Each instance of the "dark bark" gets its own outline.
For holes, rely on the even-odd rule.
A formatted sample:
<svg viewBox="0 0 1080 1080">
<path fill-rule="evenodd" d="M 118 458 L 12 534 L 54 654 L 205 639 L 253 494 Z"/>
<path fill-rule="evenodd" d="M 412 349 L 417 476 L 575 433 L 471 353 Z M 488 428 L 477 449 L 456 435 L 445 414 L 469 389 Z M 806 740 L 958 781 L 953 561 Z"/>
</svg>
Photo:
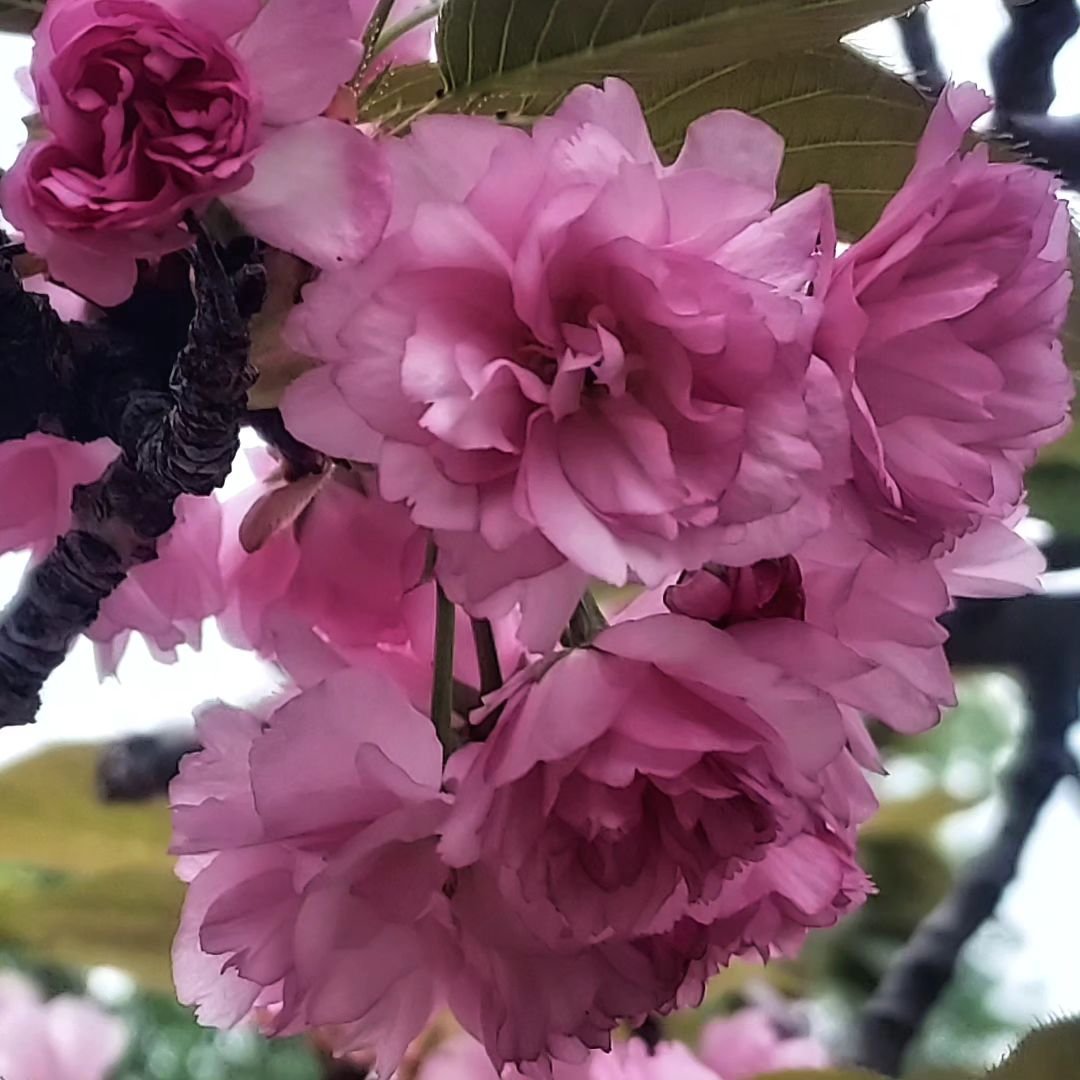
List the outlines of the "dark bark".
<svg viewBox="0 0 1080 1080">
<path fill-rule="evenodd" d="M 998 111 L 1005 113 L 1046 113 L 1053 101 L 1056 93 L 1053 77 L 1053 63 L 1060 49 L 1080 28 L 1080 13 L 1075 0 L 1032 0 L 1032 2 L 1006 4 L 1011 25 L 991 52 L 990 69 Z"/>
<path fill-rule="evenodd" d="M 156 557 L 156 542 L 174 523 L 173 503 L 181 494 L 208 495 L 225 480 L 238 445 L 238 434 L 253 373 L 248 364 L 248 337 L 234 285 L 209 240 L 201 232 L 190 255 L 194 306 L 187 341 L 172 365 L 167 392 L 155 389 L 82 397 L 83 408 L 98 419 L 123 452 L 96 483 L 76 488 L 73 501 L 73 526 L 46 558 L 27 575 L 17 596 L 0 616 L 0 726 L 32 722 L 40 705 L 39 692 L 49 674 L 63 659 L 75 638 L 95 620 L 102 600 L 118 586 L 132 567 Z M 32 314 L 38 321 L 33 328 L 49 351 L 47 366 L 56 378 L 44 393 L 81 385 L 79 380 L 101 374 L 83 375 L 73 347 L 37 302 L 17 299 L 9 288 L 4 297 L 28 328 Z M 64 409 L 48 414 L 60 417 L 62 434 L 78 437 L 64 426 Z M 11 346 L 33 345 L 34 337 L 19 337 Z M 40 392 L 31 379 L 26 393 Z M 155 362 L 146 357 L 147 371 Z"/>
<path fill-rule="evenodd" d="M 97 785 L 100 798 L 106 802 L 135 802 L 159 797 L 165 794 L 172 779 L 176 776 L 183 756 L 200 748 L 192 732 L 186 730 L 175 733 L 135 736 L 110 744 L 103 752 L 97 766 Z"/>
<path fill-rule="evenodd" d="M 912 10 L 896 19 L 905 53 L 912 68 L 917 85 L 925 92 L 935 96 L 939 94 L 947 83 L 947 77 L 941 65 L 930 30 L 926 4 L 922 3 L 915 6 Z"/>
<path fill-rule="evenodd" d="M 965 945 L 995 911 L 1016 870 L 1024 846 L 1042 810 L 1061 779 L 1075 775 L 1076 768 L 1067 746 L 1067 732 L 1077 717 L 1080 688 L 1080 599 L 1034 596 L 1012 601 L 977 601 L 964 603 L 951 618 L 950 660 L 955 664 L 1010 666 L 1023 674 L 1029 703 L 1028 725 L 1015 761 L 1003 784 L 1004 820 L 991 846 L 962 872 L 948 897 L 921 923 L 906 946 L 892 959 L 878 988 L 864 1008 L 857 1033 L 856 1063 L 890 1076 L 899 1076 L 906 1050 L 952 978 Z"/>
</svg>

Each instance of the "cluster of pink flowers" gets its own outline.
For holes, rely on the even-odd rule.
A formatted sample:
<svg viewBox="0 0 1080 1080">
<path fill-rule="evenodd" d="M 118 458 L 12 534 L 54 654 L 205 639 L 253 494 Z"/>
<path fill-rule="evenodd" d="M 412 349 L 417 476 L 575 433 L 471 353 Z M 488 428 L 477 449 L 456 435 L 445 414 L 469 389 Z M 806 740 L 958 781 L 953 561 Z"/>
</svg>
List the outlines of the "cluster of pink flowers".
<svg viewBox="0 0 1080 1080">
<path fill-rule="evenodd" d="M 225 506 L 191 499 L 156 561 L 132 573 L 92 628 L 107 668 L 132 630 L 169 652 L 216 615 L 227 638 L 278 663 L 287 685 L 254 709 L 209 706 L 198 719 L 203 750 L 187 758 L 172 790 L 176 854 L 189 890 L 173 958 L 179 994 L 207 1024 L 232 1025 L 257 1009 L 273 1034 L 332 1028 L 340 1050 L 369 1049 L 386 1077 L 435 1012 L 448 1007 L 498 1068 L 619 1070 L 594 1058 L 619 1025 L 700 1002 L 708 977 L 734 957 L 783 954 L 859 906 L 873 888 L 855 861 L 856 831 L 876 806 L 863 771 L 880 767 L 865 716 L 910 733 L 930 727 L 953 698 L 939 618 L 958 596 L 999 596 L 1034 587 L 1041 560 L 1012 530 L 1024 511 L 1023 470 L 1064 428 L 1072 388 L 1057 339 L 1068 295 L 1067 212 L 1048 174 L 961 149 L 971 122 L 990 105 L 974 87 L 949 87 L 936 108 L 909 179 L 870 233 L 838 256 L 831 197 L 823 186 L 775 206 L 783 142 L 765 123 L 731 110 L 698 119 L 673 165 L 659 160 L 633 90 L 618 80 L 579 88 L 529 132 L 484 117 L 424 116 L 403 137 L 374 136 L 338 119 L 335 91 L 351 77 L 371 3 L 337 0 L 50 0 L 32 67 L 47 134 L 4 179 L 4 208 L 59 280 L 102 304 L 129 293 L 137 262 L 183 246 L 182 217 L 220 199 L 253 234 L 320 267 L 288 321 L 287 344 L 317 362 L 287 390 L 280 409 L 291 436 L 326 456 L 311 472 L 263 460 L 256 487 Z M 0 499 L 0 547 L 44 550 L 64 522 L 72 485 L 93 476 L 116 450 L 35 436 L 3 447 L 2 482 L 24 500 Z"/>
<path fill-rule="evenodd" d="M 124 1023 L 89 1000 L 68 995 L 56 997 L 46 1003 L 32 983 L 16 972 L 0 972 L 0 1075 L 7 1080 L 104 1080 L 120 1060 L 127 1046 L 129 1035 Z"/>
<path fill-rule="evenodd" d="M 878 767 L 864 715 L 909 732 L 926 729 L 953 698 L 938 619 L 958 595 L 1000 595 L 1034 586 L 1040 558 L 1010 528 L 1023 511 L 1022 469 L 1063 427 L 1071 388 L 1056 339 L 1068 290 L 1065 210 L 1044 174 L 959 150 L 970 122 L 988 103 L 974 88 L 950 89 L 935 114 L 910 180 L 869 235 L 837 258 L 829 192 L 821 188 L 773 209 L 782 145 L 767 125 L 727 111 L 696 122 L 675 165 L 660 164 L 632 90 L 615 82 L 580 89 L 529 133 L 475 117 L 427 118 L 387 145 L 393 209 L 383 238 L 362 263 L 320 273 L 289 321 L 290 344 L 321 362 L 289 388 L 281 408 L 291 434 L 340 463 L 292 481 L 271 476 L 238 506 L 226 534 L 224 627 L 232 640 L 278 660 L 293 685 L 254 712 L 212 707 L 199 718 L 204 751 L 187 759 L 173 790 L 175 848 L 190 889 L 174 957 L 178 990 L 208 1024 L 231 1024 L 261 1006 L 274 1034 L 331 1028 L 341 1050 L 369 1049 L 385 1076 L 435 1012 L 448 1006 L 495 1064 L 529 1070 L 608 1048 L 617 1025 L 700 1001 L 708 976 L 736 956 L 783 953 L 860 905 L 872 888 L 854 859 L 856 829 L 875 809 L 862 769 Z M 504 683 L 461 708 L 440 742 L 431 713 L 435 585 L 474 620 L 487 620 Z M 459 620 L 453 674 L 476 686 L 485 661 Z M 582 598 L 594 581 L 627 588 L 599 616 Z"/>
</svg>

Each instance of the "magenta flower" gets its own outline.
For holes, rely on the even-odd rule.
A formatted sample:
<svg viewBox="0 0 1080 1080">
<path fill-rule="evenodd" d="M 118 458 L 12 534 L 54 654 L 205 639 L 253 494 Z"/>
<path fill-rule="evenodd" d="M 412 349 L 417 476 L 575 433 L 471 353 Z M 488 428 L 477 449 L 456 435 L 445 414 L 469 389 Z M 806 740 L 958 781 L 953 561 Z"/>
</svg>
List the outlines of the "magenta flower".
<svg viewBox="0 0 1080 1080">
<path fill-rule="evenodd" d="M 353 428 L 383 436 L 377 459 L 383 496 L 407 502 L 417 523 L 433 528 L 447 556 L 439 571 L 453 596 L 485 614 L 509 605 L 527 583 L 548 604 L 546 646 L 589 575 L 617 584 L 635 579 L 648 584 L 709 559 L 738 564 L 786 553 L 826 522 L 824 488 L 838 478 L 825 461 L 824 425 L 810 421 L 823 404 L 806 375 L 819 302 L 807 294 L 827 273 L 832 222 L 828 193 L 818 189 L 772 212 L 782 145 L 775 131 L 737 112 L 719 112 L 696 122 L 676 165 L 660 165 L 631 88 L 610 79 L 603 89 L 580 87 L 530 134 L 478 118 L 425 118 L 391 148 L 395 208 L 385 240 L 363 265 L 325 274 L 307 290 L 290 328 L 294 345 L 328 366 L 300 380 L 286 398 L 287 421 L 325 444 L 346 442 Z M 342 417 L 342 400 L 356 419 Z"/>
<path fill-rule="evenodd" d="M 319 115 L 356 69 L 362 25 L 343 0 L 51 0 L 37 29 L 31 72 L 47 137 L 28 144 L 0 187 L 5 216 L 24 233 L 28 246 L 47 260 L 52 277 L 99 304 L 113 305 L 128 297 L 135 282 L 136 259 L 153 259 L 185 247 L 190 238 L 180 222 L 188 210 L 199 212 L 220 197 L 254 235 L 320 265 L 334 265 L 362 257 L 377 239 L 389 214 L 382 154 L 371 139 L 349 126 Z"/>
<path fill-rule="evenodd" d="M 875 227 L 840 258 L 826 298 L 826 312 L 815 349 L 832 366 L 845 390 L 854 447 L 854 484 L 865 507 L 872 541 L 882 551 L 910 558 L 939 555 L 988 516 L 1003 520 L 1011 517 L 1023 499 L 1023 475 L 1038 450 L 1065 431 L 1073 382 L 1063 362 L 1059 334 L 1071 288 L 1067 266 L 1068 210 L 1054 195 L 1059 184 L 1048 172 L 1024 165 L 988 163 L 985 145 L 963 156 L 960 147 L 972 121 L 990 107 L 989 99 L 970 84 L 946 90 L 923 137 L 916 166 Z"/>
</svg>

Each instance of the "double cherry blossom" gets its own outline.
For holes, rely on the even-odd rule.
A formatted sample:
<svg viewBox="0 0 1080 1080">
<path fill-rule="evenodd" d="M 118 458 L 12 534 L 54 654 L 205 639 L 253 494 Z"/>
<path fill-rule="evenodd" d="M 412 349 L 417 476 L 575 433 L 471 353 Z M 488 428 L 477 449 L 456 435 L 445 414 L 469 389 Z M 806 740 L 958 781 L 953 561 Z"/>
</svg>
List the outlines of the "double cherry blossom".
<svg viewBox="0 0 1080 1080">
<path fill-rule="evenodd" d="M 1069 290 L 1066 210 L 1047 174 L 962 149 L 967 129 L 990 104 L 973 86 L 948 87 L 933 113 L 910 177 L 869 233 L 838 256 L 830 192 L 823 186 L 777 204 L 782 139 L 763 122 L 730 110 L 696 120 L 672 165 L 659 159 L 633 89 L 617 80 L 579 88 L 529 132 L 483 117 L 423 116 L 398 138 L 343 123 L 339 90 L 354 78 L 370 4 L 340 0 L 50 0 L 31 69 L 46 130 L 3 181 L 4 209 L 57 279 L 100 305 L 124 299 L 142 261 L 184 246 L 183 216 L 220 200 L 252 234 L 313 264 L 285 339 L 314 363 L 280 402 L 290 435 L 316 452 L 306 471 L 264 458 L 256 485 L 226 505 L 186 500 L 156 562 L 133 571 L 90 630 L 109 669 L 133 630 L 167 654 L 215 615 L 228 639 L 279 664 L 283 689 L 250 709 L 209 705 L 171 793 L 179 871 L 189 887 L 174 957 L 178 995 L 208 1024 L 231 1025 L 254 1013 L 272 1034 L 331 1030 L 338 1050 L 368 1052 L 387 1076 L 435 1013 L 448 1008 L 498 1070 L 695 1075 L 814 1063 L 814 1047 L 779 1053 L 754 1019 L 706 1043 L 745 1043 L 745 1065 L 701 1062 L 669 1046 L 647 1068 L 611 1039 L 618 1026 L 701 1001 L 709 976 L 736 957 L 785 954 L 861 905 L 873 887 L 854 859 L 857 829 L 876 809 L 863 770 L 880 768 L 865 716 L 910 733 L 929 728 L 953 699 L 939 619 L 959 596 L 1001 596 L 1035 587 L 1041 560 L 1012 530 L 1024 510 L 1023 470 L 1065 427 L 1071 387 L 1058 338 Z M 42 555 L 65 524 L 73 486 L 94 478 L 116 450 L 35 435 L 0 448 L 0 546 Z M 433 716 L 433 670 L 456 679 L 453 718 Z M 425 1068 L 489 1075 L 472 1045 Z M 460 607 L 455 634 L 434 631 L 436 603 Z"/>
</svg>

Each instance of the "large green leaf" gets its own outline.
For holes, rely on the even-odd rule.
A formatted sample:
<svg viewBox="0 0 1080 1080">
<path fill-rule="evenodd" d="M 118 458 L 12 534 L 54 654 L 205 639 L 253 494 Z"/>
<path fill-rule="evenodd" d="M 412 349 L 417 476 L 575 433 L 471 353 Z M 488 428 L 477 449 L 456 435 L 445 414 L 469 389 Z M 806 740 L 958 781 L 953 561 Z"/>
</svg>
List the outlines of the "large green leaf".
<svg viewBox="0 0 1080 1080">
<path fill-rule="evenodd" d="M 35 26 L 44 7 L 44 0 L 0 0 L 0 31 L 6 32 L 29 33 Z"/>
<path fill-rule="evenodd" d="M 762 118 L 784 135 L 787 145 L 780 192 L 785 198 L 823 182 L 832 185 L 840 230 L 851 237 L 866 232 L 909 172 L 930 107 L 911 86 L 844 46 L 835 45 L 771 60 L 742 61 L 702 71 L 684 68 L 674 73 L 635 81 L 658 149 L 669 160 L 677 155 L 688 126 L 697 118 L 716 109 L 735 108 Z M 510 120 L 528 121 L 552 109 L 560 93 L 495 95 L 464 100 L 448 95 L 437 97 L 441 82 L 435 65 L 421 65 L 390 75 L 365 103 L 364 119 L 380 121 L 389 128 L 400 127 L 419 112 L 467 111 L 501 115 Z"/>
<path fill-rule="evenodd" d="M 1063 1080 L 1077 1075 L 1080 1058 L 1080 1018 L 1074 1018 L 1039 1028 L 1027 1035 L 1012 1054 L 988 1074 L 987 1080 Z"/>
<path fill-rule="evenodd" d="M 714 69 L 745 60 L 834 43 L 846 33 L 907 8 L 905 0 L 545 0 L 448 0 L 439 23 L 437 43 L 448 98 L 461 102 L 496 93 L 560 92 L 578 83 L 614 75 L 635 81 L 662 76 L 674 70 Z"/>
<path fill-rule="evenodd" d="M 719 108 L 735 108 L 766 121 L 785 137 L 786 150 L 780 190 L 784 198 L 825 182 L 832 188 L 840 231 L 852 237 L 867 231 L 905 178 L 914 161 L 915 150 L 929 114 L 929 106 L 913 87 L 844 46 L 835 45 L 773 60 L 747 61 L 694 74 L 682 73 L 652 81 L 640 90 L 649 124 L 661 155 L 670 160 L 679 152 L 687 126 L 702 115 Z"/>
</svg>

